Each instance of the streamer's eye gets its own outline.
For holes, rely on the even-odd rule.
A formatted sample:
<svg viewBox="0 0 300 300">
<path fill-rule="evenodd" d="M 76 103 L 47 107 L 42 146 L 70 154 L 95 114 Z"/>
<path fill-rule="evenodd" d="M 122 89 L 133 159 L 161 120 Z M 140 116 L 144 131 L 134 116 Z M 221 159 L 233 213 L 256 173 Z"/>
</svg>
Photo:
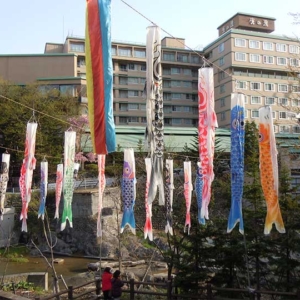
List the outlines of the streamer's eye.
<svg viewBox="0 0 300 300">
<path fill-rule="evenodd" d="M 243 121 L 240 122 L 241 129 L 244 129 L 245 126 L 245 122 Z"/>
<path fill-rule="evenodd" d="M 264 140 L 265 136 L 264 135 L 261 131 L 259 134 L 259 142 L 265 141 Z"/>
<path fill-rule="evenodd" d="M 236 119 L 235 118 L 232 122 L 232 126 L 235 130 L 238 126 L 239 124 L 239 121 Z"/>
</svg>

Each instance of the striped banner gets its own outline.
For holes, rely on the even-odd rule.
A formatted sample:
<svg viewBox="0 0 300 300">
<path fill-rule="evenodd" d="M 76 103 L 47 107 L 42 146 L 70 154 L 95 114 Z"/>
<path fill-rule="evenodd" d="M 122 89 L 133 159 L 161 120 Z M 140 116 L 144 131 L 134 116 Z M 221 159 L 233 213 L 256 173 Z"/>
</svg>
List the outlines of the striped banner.
<svg viewBox="0 0 300 300">
<path fill-rule="evenodd" d="M 89 120 L 90 129 L 94 152 L 97 154 L 106 154 L 115 151 L 116 146 L 115 129 L 113 114 L 113 72 L 111 50 L 111 0 L 87 0 L 86 19 L 86 67 L 87 89 Z"/>
</svg>

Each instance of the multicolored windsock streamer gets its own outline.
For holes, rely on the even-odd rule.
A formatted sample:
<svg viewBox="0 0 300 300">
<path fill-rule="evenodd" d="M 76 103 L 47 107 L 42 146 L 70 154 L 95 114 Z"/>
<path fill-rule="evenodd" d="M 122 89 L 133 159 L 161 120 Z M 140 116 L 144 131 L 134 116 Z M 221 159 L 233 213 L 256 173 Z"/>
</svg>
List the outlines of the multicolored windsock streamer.
<svg viewBox="0 0 300 300">
<path fill-rule="evenodd" d="M 111 49 L 111 0 L 87 0 L 86 19 L 86 37 L 85 41 L 86 59 L 86 68 L 87 88 L 88 108 L 89 122 L 92 141 L 93 145 L 94 153 L 99 154 L 106 154 L 115 151 L 116 146 L 115 129 L 113 114 L 113 71 Z"/>
<path fill-rule="evenodd" d="M 97 228 L 97 237 L 101 237 L 102 235 L 102 229 L 101 220 L 103 204 L 103 195 L 106 184 L 105 173 L 105 155 L 99 155 L 97 156 L 98 162 L 98 182 L 99 180 L 98 189 L 98 209 Z"/>
<path fill-rule="evenodd" d="M 217 119 L 214 108 L 214 91 L 213 72 L 213 68 L 208 67 L 199 69 L 198 88 L 198 100 L 199 122 L 198 127 L 199 149 L 199 155 L 203 179 L 202 199 L 201 218 L 209 219 L 208 212 L 208 207 L 211 197 L 211 186 L 214 179 L 213 165 L 215 141 L 215 128 L 218 127 Z"/>
<path fill-rule="evenodd" d="M 267 213 L 264 230 L 264 234 L 270 234 L 273 224 L 275 224 L 276 229 L 281 233 L 285 233 L 285 229 L 279 205 L 278 194 L 278 172 L 277 153 L 275 136 L 273 124 L 272 113 L 272 109 L 270 106 L 266 106 L 259 109 L 259 149 L 260 171 L 261 183 L 263 191 L 267 206 Z"/>
<path fill-rule="evenodd" d="M 198 220 L 199 224 L 201 224 L 205 225 L 205 218 L 203 217 L 201 217 L 202 199 L 203 187 L 203 176 L 200 162 L 197 162 L 196 176 L 195 183 L 195 191 L 197 200 L 198 212 Z"/>
<path fill-rule="evenodd" d="M 59 164 L 57 165 L 56 178 L 55 197 L 55 201 L 56 205 L 55 216 L 53 217 L 59 219 L 59 206 L 61 198 L 63 182 L 63 164 Z"/>
<path fill-rule="evenodd" d="M 120 232 L 123 232 L 126 225 L 130 225 L 129 226 L 133 234 L 135 234 L 136 230 L 134 213 L 133 209 L 135 204 L 136 194 L 136 185 L 135 164 L 134 151 L 131 147 L 130 149 L 124 149 L 124 157 L 123 174 L 121 190 L 122 190 L 123 211 L 123 215 L 121 224 L 121 228 Z"/>
<path fill-rule="evenodd" d="M 173 235 L 173 230 L 172 226 L 173 222 L 172 220 L 173 202 L 174 179 L 173 168 L 173 159 L 166 159 L 166 163 L 165 184 L 165 199 L 166 215 L 167 223 L 165 227 L 165 232 L 170 234 Z"/>
<path fill-rule="evenodd" d="M 147 142 L 152 165 L 152 167 L 148 197 L 148 203 L 152 204 L 156 196 L 158 189 L 159 191 L 159 205 L 165 205 L 164 192 L 163 167 L 164 133 L 164 119 L 163 106 L 162 83 L 161 58 L 161 43 L 159 29 L 157 26 L 148 27 L 146 50 L 146 64 L 147 68 L 146 75 L 146 85 L 145 89 L 147 98 L 146 103 L 147 126 L 146 131 L 146 138 Z"/>
<path fill-rule="evenodd" d="M 146 219 L 144 229 L 144 238 L 146 239 L 148 235 L 150 241 L 153 241 L 152 221 L 152 204 L 149 204 L 148 201 L 148 193 L 150 184 L 151 170 L 152 169 L 151 158 L 145 158 L 146 174 L 147 174 L 146 181 L 145 197 L 145 201 Z"/>
<path fill-rule="evenodd" d="M 62 232 L 66 226 L 66 220 L 69 220 L 70 227 L 73 227 L 72 220 L 72 210 L 73 188 L 73 178 L 74 170 L 75 150 L 76 132 L 72 131 L 65 131 L 64 154 L 64 166 L 63 189 L 63 194 L 64 204 L 62 217 L 61 230 Z"/>
<path fill-rule="evenodd" d="M 6 153 L 3 153 L 2 156 L 2 162 L 0 168 L 0 220 L 3 220 L 3 218 L 5 203 L 6 194 L 7 186 L 9 179 L 9 172 L 10 158 L 10 154 Z"/>
<path fill-rule="evenodd" d="M 185 233 L 187 227 L 188 229 L 188 234 L 190 233 L 191 223 L 190 211 L 192 194 L 193 187 L 192 184 L 191 165 L 191 162 L 189 161 L 185 161 L 184 164 L 184 195 L 186 203 L 186 217 L 184 231 Z"/>
<path fill-rule="evenodd" d="M 27 224 L 26 220 L 27 218 L 28 206 L 31 199 L 31 193 L 32 183 L 33 171 L 36 167 L 35 150 L 36 135 L 37 127 L 37 123 L 33 122 L 29 122 L 27 125 L 26 134 L 25 147 L 25 151 L 19 182 L 21 196 L 22 202 L 22 209 L 20 217 L 20 220 L 22 220 L 22 231 L 27 232 Z"/>
<path fill-rule="evenodd" d="M 231 154 L 230 158 L 231 174 L 231 207 L 228 220 L 227 233 L 231 232 L 239 221 L 239 230 L 241 234 L 244 234 L 244 227 L 242 211 L 242 201 L 244 181 L 244 153 L 245 131 L 245 124 L 244 120 L 245 114 L 245 95 L 241 94 L 233 93 L 231 96 Z"/>
<path fill-rule="evenodd" d="M 44 220 L 45 210 L 46 199 L 47 195 L 48 179 L 48 162 L 46 161 L 42 161 L 41 164 L 41 172 L 40 191 L 40 204 L 38 214 L 38 218 L 42 217 L 40 218 L 43 220 Z"/>
</svg>

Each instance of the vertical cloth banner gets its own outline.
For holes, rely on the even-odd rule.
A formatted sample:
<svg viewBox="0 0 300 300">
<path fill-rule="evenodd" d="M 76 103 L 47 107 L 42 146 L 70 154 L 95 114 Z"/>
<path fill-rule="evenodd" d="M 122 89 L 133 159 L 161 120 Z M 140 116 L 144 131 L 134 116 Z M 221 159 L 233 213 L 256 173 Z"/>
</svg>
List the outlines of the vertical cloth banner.
<svg viewBox="0 0 300 300">
<path fill-rule="evenodd" d="M 214 179 L 213 165 L 215 141 L 215 128 L 218 127 L 217 119 L 214 108 L 214 91 L 213 68 L 209 67 L 199 69 L 198 76 L 198 103 L 199 121 L 198 128 L 199 150 L 199 155 L 201 166 L 202 176 L 203 182 L 202 197 L 201 218 L 205 218 L 208 219 L 208 207 L 211 197 L 211 186 Z"/>
<path fill-rule="evenodd" d="M 148 193 L 150 184 L 151 170 L 152 169 L 151 158 L 147 158 L 149 157 L 145 158 L 146 174 L 146 179 L 145 198 L 145 204 L 146 218 L 144 228 L 144 238 L 146 239 L 148 235 L 150 241 L 153 241 L 152 219 L 152 204 L 149 204 L 148 201 Z"/>
<path fill-rule="evenodd" d="M 98 188 L 98 209 L 97 228 L 97 237 L 101 237 L 102 235 L 102 229 L 101 220 L 103 204 L 103 195 L 106 183 L 105 174 L 105 155 L 99 155 L 97 156 L 98 162 L 98 183 L 99 181 Z"/>
<path fill-rule="evenodd" d="M 22 209 L 20 217 L 20 220 L 22 220 L 22 231 L 27 232 L 27 221 L 26 223 L 29 202 L 31 201 L 31 193 L 32 183 L 33 171 L 36 167 L 35 150 L 36 135 L 37 127 L 37 122 L 28 122 L 27 125 L 26 131 L 25 148 L 25 152 L 19 181 L 20 191 L 22 202 Z"/>
<path fill-rule="evenodd" d="M 165 197 L 166 219 L 167 223 L 165 227 L 165 232 L 170 234 L 173 235 L 173 222 L 172 218 L 173 204 L 173 198 L 174 184 L 173 163 L 173 159 L 166 159 L 165 183 Z"/>
<path fill-rule="evenodd" d="M 63 189 L 63 193 L 64 205 L 62 217 L 61 230 L 62 232 L 66 226 L 66 220 L 69 220 L 70 227 L 73 227 L 72 218 L 72 210 L 73 188 L 73 176 L 74 172 L 75 150 L 76 132 L 72 131 L 65 131 L 64 154 L 64 168 Z"/>
<path fill-rule="evenodd" d="M 115 129 L 113 114 L 113 73 L 111 49 L 111 0 L 87 0 L 86 17 L 86 40 L 85 44 L 86 56 L 86 67 L 87 89 L 88 107 L 89 123 L 94 152 L 97 154 L 106 154 L 115 151 L 116 146 Z"/>
<path fill-rule="evenodd" d="M 42 217 L 42 220 L 44 220 L 45 210 L 46 199 L 47 195 L 48 177 L 48 162 L 46 161 L 42 161 L 41 164 L 41 172 L 40 191 L 40 204 L 38 214 L 38 218 Z"/>
<path fill-rule="evenodd" d="M 160 31 L 157 26 L 151 26 L 146 29 L 148 29 L 146 47 L 146 99 L 146 114 L 147 118 L 146 137 L 149 152 L 151 160 L 152 166 L 148 196 L 148 203 L 152 205 L 157 193 L 157 188 L 159 191 L 159 205 L 165 205 L 164 192 L 163 167 L 164 135 L 164 119 L 163 106 L 162 83 L 161 58 L 161 48 Z"/>
<path fill-rule="evenodd" d="M 184 195 L 186 203 L 186 215 L 184 231 L 185 232 L 187 227 L 188 231 L 188 235 L 190 233 L 191 223 L 190 211 L 191 205 L 192 193 L 193 187 L 192 183 L 191 166 L 191 162 L 189 161 L 185 161 L 184 164 Z"/>
<path fill-rule="evenodd" d="M 5 203 L 6 194 L 7 186 L 9 179 L 9 170 L 10 158 L 10 154 L 6 153 L 3 153 L 2 156 L 2 162 L 0 168 L 0 220 L 3 220 L 3 218 Z"/>
<path fill-rule="evenodd" d="M 55 195 L 55 199 L 56 207 L 55 214 L 54 218 L 59 218 L 59 206 L 61 198 L 63 182 L 63 164 L 59 164 L 57 165 L 56 178 Z"/>
<path fill-rule="evenodd" d="M 264 234 L 270 234 L 273 223 L 279 233 L 285 233 L 285 229 L 279 205 L 278 192 L 278 172 L 277 153 L 275 136 L 273 122 L 272 110 L 271 106 L 267 106 L 259 108 L 259 150 L 260 172 L 261 183 L 267 207 L 267 215 L 265 221 Z"/>
<path fill-rule="evenodd" d="M 135 204 L 136 194 L 136 170 L 135 165 L 134 150 L 131 148 L 127 149 L 124 149 L 124 155 L 123 174 L 121 190 L 122 194 L 123 208 L 123 215 L 121 224 L 121 228 L 120 232 L 123 232 L 126 225 L 130 225 L 129 226 L 133 234 L 136 234 L 136 229 L 134 213 L 133 209 Z"/>
<path fill-rule="evenodd" d="M 242 201 L 244 181 L 244 154 L 245 132 L 245 124 L 244 120 L 245 114 L 245 95 L 240 93 L 231 93 L 231 154 L 230 158 L 231 174 L 231 207 L 228 220 L 227 233 L 231 232 L 239 221 L 239 232 L 244 235 L 244 227 L 242 211 Z"/>
</svg>

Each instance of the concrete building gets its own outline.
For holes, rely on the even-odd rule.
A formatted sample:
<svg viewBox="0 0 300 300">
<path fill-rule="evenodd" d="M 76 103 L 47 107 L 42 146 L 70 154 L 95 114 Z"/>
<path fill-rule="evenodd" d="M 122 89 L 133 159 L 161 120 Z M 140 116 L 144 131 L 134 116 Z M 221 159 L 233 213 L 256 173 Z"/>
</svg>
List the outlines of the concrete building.
<svg viewBox="0 0 300 300">
<path fill-rule="evenodd" d="M 258 108 L 264 105 L 271 105 L 273 110 L 273 115 L 275 132 L 282 133 L 300 133 L 299 128 L 295 116 L 291 117 L 290 110 L 297 112 L 300 107 L 299 95 L 300 89 L 300 83 L 298 78 L 291 75 L 291 71 L 297 71 L 299 68 L 299 40 L 282 36 L 278 36 L 270 34 L 275 29 L 275 19 L 270 17 L 256 15 L 252 15 L 245 13 L 238 13 L 218 27 L 219 37 L 210 44 L 204 48 L 205 55 L 214 65 L 215 99 L 215 107 L 217 114 L 220 127 L 230 127 L 230 96 L 232 92 L 240 92 L 246 94 L 246 118 L 250 121 L 257 121 L 259 115 Z"/>
</svg>

